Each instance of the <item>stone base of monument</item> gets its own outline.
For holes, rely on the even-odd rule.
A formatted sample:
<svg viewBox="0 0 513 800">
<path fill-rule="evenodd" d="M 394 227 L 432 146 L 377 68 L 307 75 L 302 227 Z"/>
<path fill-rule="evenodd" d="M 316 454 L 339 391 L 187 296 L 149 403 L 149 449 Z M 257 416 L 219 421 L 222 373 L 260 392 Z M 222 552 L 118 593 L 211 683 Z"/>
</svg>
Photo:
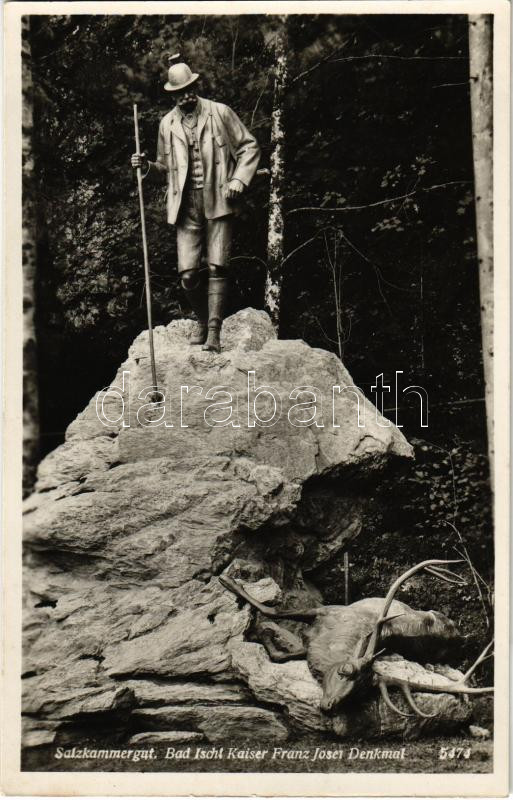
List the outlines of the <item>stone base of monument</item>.
<svg viewBox="0 0 513 800">
<path fill-rule="evenodd" d="M 300 607 L 322 604 L 322 586 L 313 587 L 307 577 L 313 569 L 338 558 L 349 545 L 355 549 L 367 500 L 365 481 L 395 461 L 412 457 L 412 450 L 397 427 L 381 427 L 374 407 L 352 385 L 351 377 L 335 355 L 297 341 L 277 341 L 267 314 L 247 308 L 224 321 L 222 353 L 206 353 L 188 344 L 193 322 L 180 320 L 154 330 L 159 389 L 166 395 L 160 425 L 154 412 L 144 415 L 151 378 L 146 332 L 138 336 L 112 382 L 118 393 L 98 393 L 69 427 L 65 442 L 40 463 L 36 491 L 26 500 L 24 534 L 25 569 L 24 584 L 23 742 L 26 747 L 77 740 L 90 734 L 133 743 L 148 741 L 282 741 L 307 732 L 345 738 L 415 737 L 456 728 L 470 718 L 471 704 L 450 695 L 417 693 L 414 698 L 422 710 L 438 712 L 432 720 L 394 716 L 374 689 L 364 703 L 329 718 L 320 711 L 320 686 L 310 674 L 305 659 L 273 664 L 257 639 L 252 610 L 221 585 L 217 576 L 224 571 L 249 584 L 251 593 L 262 602 Z M 317 425 L 297 427 L 292 406 L 308 398 L 297 394 L 299 387 L 315 387 L 322 398 L 322 416 L 317 404 Z M 272 426 L 252 425 L 254 408 L 263 421 L 281 404 L 281 416 Z M 272 387 L 273 394 L 261 394 L 256 407 L 250 390 L 248 422 L 248 379 L 251 388 Z M 344 475 L 351 477 L 351 492 L 340 489 Z M 358 407 L 365 418 L 365 427 L 358 427 Z M 224 428 L 210 423 L 230 417 Z M 422 675 L 426 667 L 408 666 Z"/>
</svg>

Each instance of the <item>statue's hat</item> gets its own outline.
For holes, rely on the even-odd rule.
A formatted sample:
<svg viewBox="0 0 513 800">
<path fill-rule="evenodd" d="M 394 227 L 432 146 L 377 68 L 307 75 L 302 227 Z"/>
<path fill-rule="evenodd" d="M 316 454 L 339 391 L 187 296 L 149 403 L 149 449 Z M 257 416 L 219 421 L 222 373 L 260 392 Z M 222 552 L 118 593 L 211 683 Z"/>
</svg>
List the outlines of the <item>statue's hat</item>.
<svg viewBox="0 0 513 800">
<path fill-rule="evenodd" d="M 164 87 L 166 91 L 172 92 L 181 90 L 194 83 L 199 77 L 199 73 L 192 73 L 188 65 L 182 62 L 172 64 L 168 70 L 168 80 Z M 168 58 L 169 62 L 175 61 L 180 58 L 180 54 L 176 54 Z"/>
</svg>

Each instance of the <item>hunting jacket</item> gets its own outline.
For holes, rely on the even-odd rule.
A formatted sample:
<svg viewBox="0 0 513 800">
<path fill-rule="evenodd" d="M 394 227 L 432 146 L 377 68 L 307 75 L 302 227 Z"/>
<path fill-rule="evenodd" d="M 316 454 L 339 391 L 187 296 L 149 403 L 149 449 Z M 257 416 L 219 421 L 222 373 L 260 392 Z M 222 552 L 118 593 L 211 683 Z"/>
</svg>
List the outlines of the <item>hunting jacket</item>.
<svg viewBox="0 0 513 800">
<path fill-rule="evenodd" d="M 236 178 L 248 187 L 256 171 L 260 157 L 260 148 L 255 138 L 247 129 L 235 113 L 226 105 L 199 97 L 197 134 L 203 169 L 203 189 L 205 218 L 213 219 L 234 213 L 236 203 L 224 197 L 223 188 L 228 181 Z M 189 165 L 189 151 L 186 137 L 182 125 L 180 112 L 175 108 L 162 118 L 159 128 L 156 162 L 149 162 L 148 178 L 153 181 L 167 181 L 167 220 L 169 224 L 176 224 Z"/>
</svg>

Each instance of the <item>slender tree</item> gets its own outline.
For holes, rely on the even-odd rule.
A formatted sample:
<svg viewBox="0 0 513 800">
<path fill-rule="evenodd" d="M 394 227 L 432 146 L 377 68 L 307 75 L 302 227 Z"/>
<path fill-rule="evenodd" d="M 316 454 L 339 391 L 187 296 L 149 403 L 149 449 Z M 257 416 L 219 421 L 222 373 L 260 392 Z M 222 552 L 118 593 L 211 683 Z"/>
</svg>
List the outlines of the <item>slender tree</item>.
<svg viewBox="0 0 513 800">
<path fill-rule="evenodd" d="M 30 26 L 30 18 L 25 15 L 22 19 L 22 72 L 23 94 L 22 143 L 22 178 L 23 200 L 22 249 L 23 288 L 23 487 L 24 495 L 32 489 L 39 452 L 38 384 L 37 379 L 35 315 L 36 279 L 36 232 L 34 186 L 34 166 L 32 141 L 33 133 L 33 89 L 31 65 Z"/>
<path fill-rule="evenodd" d="M 477 247 L 479 266 L 479 275 L 482 339 L 489 458 L 492 489 L 494 484 L 494 471 L 493 458 L 494 454 L 493 393 L 493 211 L 493 92 L 492 77 L 493 61 L 492 38 L 492 15 L 470 15 L 469 20 L 469 45 L 471 88 L 471 105 L 476 217 Z"/>
<path fill-rule="evenodd" d="M 267 268 L 265 292 L 265 304 L 276 330 L 279 325 L 282 278 L 282 267 L 284 248 L 284 218 L 283 207 L 284 185 L 284 152 L 285 144 L 284 111 L 285 95 L 288 73 L 287 53 L 288 43 L 286 15 L 281 15 L 278 19 L 278 25 L 274 39 L 276 58 L 271 129 L 270 190 L 267 250 Z"/>
</svg>

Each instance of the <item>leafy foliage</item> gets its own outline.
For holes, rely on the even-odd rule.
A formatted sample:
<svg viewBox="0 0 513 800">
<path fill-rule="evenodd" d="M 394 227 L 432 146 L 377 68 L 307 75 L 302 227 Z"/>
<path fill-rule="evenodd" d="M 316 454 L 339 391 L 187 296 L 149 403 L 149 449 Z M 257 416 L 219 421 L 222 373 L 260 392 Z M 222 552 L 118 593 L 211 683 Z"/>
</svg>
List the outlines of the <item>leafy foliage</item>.
<svg viewBox="0 0 513 800">
<path fill-rule="evenodd" d="M 426 576 L 412 578 L 401 590 L 400 599 L 416 608 L 436 608 L 452 617 L 464 633 L 471 634 L 467 643 L 469 657 L 475 656 L 491 637 L 493 629 L 493 570 L 492 523 L 489 505 L 482 500 L 489 494 L 487 457 L 474 443 L 462 442 L 448 450 L 425 440 L 415 439 L 416 464 L 384 477 L 369 492 L 370 505 L 356 546 L 350 550 L 350 601 L 367 597 L 384 596 L 394 578 L 417 562 L 435 557 L 462 560 L 455 570 L 468 581 L 465 587 L 451 586 Z M 338 562 L 316 571 L 313 580 L 323 586 L 326 602 L 343 603 L 343 564 Z"/>
</svg>

